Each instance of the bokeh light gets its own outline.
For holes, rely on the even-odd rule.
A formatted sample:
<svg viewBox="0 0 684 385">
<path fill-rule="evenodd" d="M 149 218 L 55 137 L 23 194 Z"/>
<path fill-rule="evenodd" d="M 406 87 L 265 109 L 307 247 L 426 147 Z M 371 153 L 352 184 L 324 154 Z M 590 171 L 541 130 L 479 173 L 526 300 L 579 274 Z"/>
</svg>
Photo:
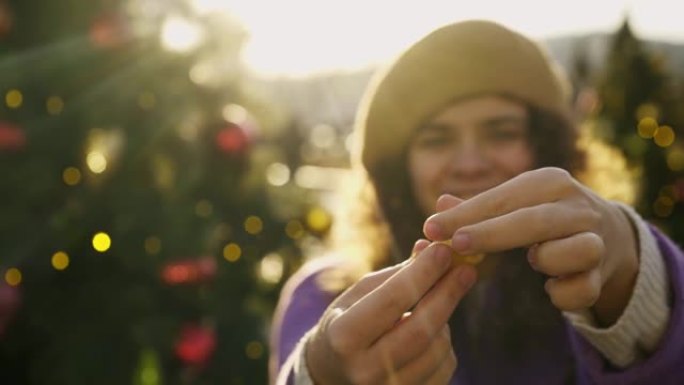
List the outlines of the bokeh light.
<svg viewBox="0 0 684 385">
<path fill-rule="evenodd" d="M 240 125 L 244 124 L 247 120 L 248 114 L 247 110 L 243 107 L 237 104 L 227 104 L 222 110 L 222 115 L 224 119 L 230 122 Z"/>
<path fill-rule="evenodd" d="M 255 235 L 259 234 L 263 229 L 263 223 L 261 219 L 257 216 L 252 215 L 247 218 L 244 223 L 244 227 L 246 232 L 250 234 Z"/>
<path fill-rule="evenodd" d="M 150 236 L 145 239 L 144 244 L 144 248 L 147 253 L 151 255 L 155 255 L 159 253 L 161 250 L 162 245 L 161 242 L 160 238 L 159 238 L 155 236 Z"/>
<path fill-rule="evenodd" d="M 66 269 L 69 265 L 70 261 L 70 259 L 67 253 L 63 251 L 58 251 L 52 255 L 51 262 L 52 265 L 54 269 L 61 271 Z"/>
<path fill-rule="evenodd" d="M 52 96 L 47 99 L 46 103 L 46 107 L 47 111 L 50 115 L 58 115 L 63 111 L 64 107 L 64 103 L 63 99 L 57 96 Z"/>
<path fill-rule="evenodd" d="M 213 212 L 213 207 L 212 203 L 207 200 L 201 200 L 196 203 L 195 208 L 195 212 L 199 217 L 206 218 L 210 217 Z"/>
<path fill-rule="evenodd" d="M 331 126 L 326 124 L 318 124 L 312 128 L 310 135 L 310 140 L 313 145 L 319 148 L 323 149 L 332 147 L 335 143 L 336 137 L 336 133 L 335 128 Z"/>
<path fill-rule="evenodd" d="M 318 232 L 322 232 L 327 230 L 331 226 L 332 219 L 329 213 L 325 210 L 319 207 L 315 207 L 309 211 L 306 218 L 308 226 L 313 230 Z"/>
<path fill-rule="evenodd" d="M 92 151 L 87 154 L 86 163 L 89 169 L 95 174 L 99 174 L 105 171 L 107 167 L 107 160 L 101 152 L 97 151 Z"/>
<path fill-rule="evenodd" d="M 252 341 L 247 344 L 247 345 L 245 349 L 245 352 L 248 358 L 255 360 L 259 359 L 263 356 L 264 352 L 264 347 L 262 343 L 257 341 Z"/>
<path fill-rule="evenodd" d="M 17 89 L 13 89 L 11 90 L 10 90 L 6 93 L 5 100 L 7 107 L 14 109 L 20 108 L 23 102 L 23 97 L 22 93 L 18 90 Z"/>
<path fill-rule="evenodd" d="M 161 37 L 162 45 L 169 50 L 179 52 L 188 52 L 200 45 L 202 38 L 202 31 L 197 25 L 179 17 L 168 17 L 162 27 Z"/>
<path fill-rule="evenodd" d="M 288 183 L 290 179 L 290 168 L 286 165 L 282 163 L 276 162 L 269 165 L 266 170 L 266 178 L 269 184 L 276 186 L 282 186 Z"/>
<path fill-rule="evenodd" d="M 649 139 L 653 137 L 656 132 L 658 128 L 658 123 L 654 118 L 650 117 L 643 117 L 639 122 L 637 127 L 639 136 L 645 139 Z"/>
<path fill-rule="evenodd" d="M 79 169 L 75 167 L 68 167 L 63 171 L 62 176 L 64 183 L 70 186 L 74 186 L 78 184 L 81 180 L 81 173 Z"/>
<path fill-rule="evenodd" d="M 656 215 L 663 218 L 667 217 L 671 215 L 673 211 L 675 202 L 669 197 L 665 196 L 661 196 L 653 203 L 653 210 Z"/>
<path fill-rule="evenodd" d="M 676 172 L 684 171 L 684 150 L 677 147 L 668 152 L 666 161 L 669 169 Z"/>
<path fill-rule="evenodd" d="M 238 261 L 241 256 L 242 252 L 240 246 L 234 243 L 228 243 L 223 249 L 223 255 L 226 260 L 230 262 L 234 262 Z"/>
<path fill-rule="evenodd" d="M 270 253 L 261 260 L 259 264 L 258 274 L 260 279 L 264 282 L 270 284 L 277 284 L 282 279 L 284 268 L 284 264 L 282 256 L 276 253 Z"/>
<path fill-rule="evenodd" d="M 153 109 L 156 105 L 156 98 L 154 94 L 146 91 L 147 92 L 142 92 L 138 97 L 138 104 L 141 109 L 145 110 L 149 110 Z"/>
<path fill-rule="evenodd" d="M 111 239 L 109 235 L 104 232 L 99 232 L 93 236 L 92 241 L 92 245 L 95 250 L 99 252 L 105 252 L 110 249 L 111 245 Z"/>
<path fill-rule="evenodd" d="M 304 226 L 302 224 L 299 220 L 294 219 L 287 222 L 285 229 L 285 231 L 288 237 L 296 240 L 302 238 L 305 234 L 304 230 Z"/>
<path fill-rule="evenodd" d="M 15 268 L 9 268 L 5 273 L 5 280 L 9 286 L 17 286 L 21 283 L 22 279 L 22 275 L 19 269 Z"/>
<path fill-rule="evenodd" d="M 661 147 L 669 147 L 673 143 L 675 139 L 675 135 L 674 130 L 669 126 L 666 125 L 658 127 L 654 135 L 654 140 L 657 145 Z"/>
</svg>

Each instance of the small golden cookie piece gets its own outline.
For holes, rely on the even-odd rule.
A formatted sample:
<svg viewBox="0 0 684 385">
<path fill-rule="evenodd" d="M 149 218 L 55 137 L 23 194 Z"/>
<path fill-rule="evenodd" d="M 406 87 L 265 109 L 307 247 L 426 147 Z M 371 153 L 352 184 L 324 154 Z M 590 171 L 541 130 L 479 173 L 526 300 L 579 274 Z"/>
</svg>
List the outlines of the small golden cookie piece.
<svg viewBox="0 0 684 385">
<path fill-rule="evenodd" d="M 475 266 L 482 262 L 485 256 L 485 254 L 462 255 L 454 251 L 452 254 L 453 260 L 455 264 L 464 264 L 462 263 L 469 264 Z M 439 242 L 446 245 L 451 248 L 451 243 L 450 239 L 445 241 Z"/>
</svg>

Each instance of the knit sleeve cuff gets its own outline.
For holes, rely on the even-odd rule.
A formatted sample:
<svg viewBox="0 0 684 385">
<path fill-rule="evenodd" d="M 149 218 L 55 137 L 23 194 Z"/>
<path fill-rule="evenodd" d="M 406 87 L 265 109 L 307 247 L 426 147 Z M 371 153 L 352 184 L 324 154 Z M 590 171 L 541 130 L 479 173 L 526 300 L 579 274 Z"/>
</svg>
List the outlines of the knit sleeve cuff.
<svg viewBox="0 0 684 385">
<path fill-rule="evenodd" d="M 599 328 L 593 316 L 589 310 L 578 312 L 564 312 L 564 314 L 579 333 L 583 336 L 606 358 L 615 366 L 625 368 L 644 359 L 649 354 L 656 350 L 668 324 L 671 310 L 668 305 L 669 284 L 663 258 L 654 238 L 643 219 L 630 207 L 620 203 L 616 203 L 629 218 L 638 234 L 640 260 L 638 273 L 633 293 L 623 313 L 615 324 L 607 328 Z"/>
<path fill-rule="evenodd" d="M 315 330 L 315 328 L 305 334 L 298 343 L 293 353 L 295 361 L 294 362 L 294 385 L 315 385 L 311 377 L 307 366 L 306 359 L 306 344 L 309 338 Z"/>
</svg>

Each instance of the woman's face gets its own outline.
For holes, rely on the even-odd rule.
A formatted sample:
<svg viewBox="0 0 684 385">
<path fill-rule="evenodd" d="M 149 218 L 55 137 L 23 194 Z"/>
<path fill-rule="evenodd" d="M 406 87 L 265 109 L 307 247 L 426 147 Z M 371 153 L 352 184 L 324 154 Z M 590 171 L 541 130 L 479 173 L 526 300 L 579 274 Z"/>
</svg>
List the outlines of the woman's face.
<svg viewBox="0 0 684 385">
<path fill-rule="evenodd" d="M 447 193 L 466 199 L 495 186 L 533 167 L 534 159 L 528 140 L 529 118 L 525 105 L 509 99 L 497 96 L 484 96 L 463 100 L 451 105 L 438 113 L 417 131 L 409 145 L 408 166 L 414 195 L 426 216 L 434 213 L 436 201 L 440 195 Z"/>
</svg>

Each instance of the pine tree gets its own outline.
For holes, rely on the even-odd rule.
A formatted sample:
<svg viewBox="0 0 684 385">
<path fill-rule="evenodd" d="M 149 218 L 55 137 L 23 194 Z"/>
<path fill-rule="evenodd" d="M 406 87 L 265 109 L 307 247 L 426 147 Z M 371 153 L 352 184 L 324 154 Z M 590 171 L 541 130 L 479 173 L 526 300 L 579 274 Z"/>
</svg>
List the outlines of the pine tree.
<svg viewBox="0 0 684 385">
<path fill-rule="evenodd" d="M 267 328 L 283 276 L 299 261 L 296 241 L 305 230 L 301 220 L 276 215 L 261 182 L 261 169 L 250 160 L 261 144 L 258 129 L 271 118 L 266 107 L 246 90 L 238 55 L 246 35 L 237 24 L 209 15 L 194 15 L 184 2 L 51 1 L 18 0 L 2 4 L 12 23 L 0 32 L 0 88 L 5 102 L 0 108 L 0 268 L 4 280 L 0 294 L 0 384 L 91 384 L 266 384 Z M 177 52 L 167 49 L 159 38 L 172 21 L 197 28 L 202 44 L 175 40 Z"/>
<path fill-rule="evenodd" d="M 656 223 L 680 242 L 684 241 L 684 209 L 681 203 L 684 199 L 684 143 L 682 139 L 684 132 L 684 99 L 673 75 L 669 74 L 665 57 L 648 51 L 633 33 L 627 18 L 613 38 L 603 77 L 598 86 L 601 103 L 598 115 L 600 129 L 598 134 L 622 149 L 630 164 L 640 170 L 640 197 L 636 207 L 643 215 Z"/>
</svg>

